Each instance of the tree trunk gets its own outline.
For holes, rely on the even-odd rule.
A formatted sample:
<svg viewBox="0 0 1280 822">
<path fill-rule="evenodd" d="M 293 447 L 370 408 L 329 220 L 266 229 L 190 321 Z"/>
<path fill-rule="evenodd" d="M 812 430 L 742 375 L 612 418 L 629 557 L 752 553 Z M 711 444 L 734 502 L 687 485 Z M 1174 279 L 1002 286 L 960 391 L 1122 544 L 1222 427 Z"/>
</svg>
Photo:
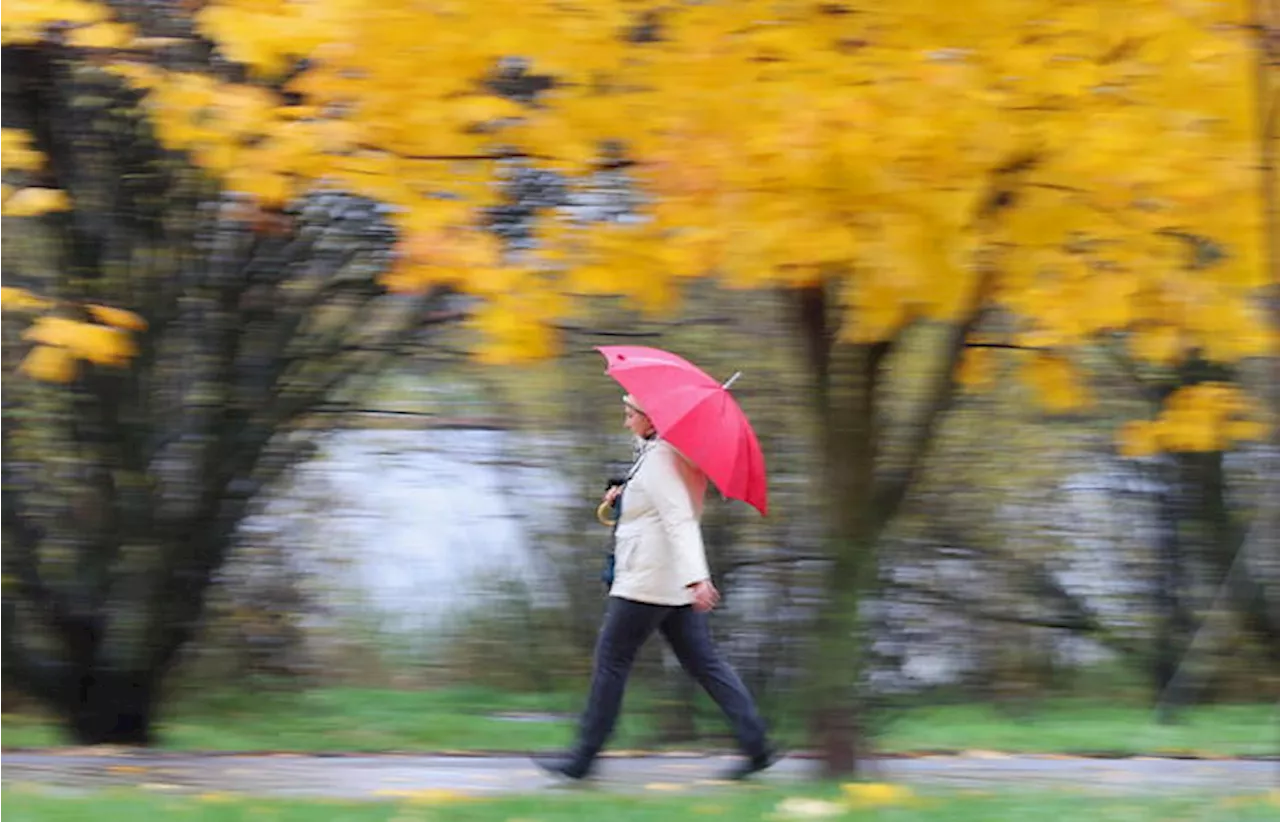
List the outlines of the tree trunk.
<svg viewBox="0 0 1280 822">
<path fill-rule="evenodd" d="M 869 751 L 861 689 L 868 647 L 860 613 L 865 596 L 872 590 L 877 574 L 877 557 L 870 501 L 873 497 L 877 437 L 875 418 L 876 375 L 888 344 L 858 345 L 833 341 L 827 295 L 816 287 L 799 293 L 801 321 L 815 383 L 818 449 L 821 461 L 823 509 L 827 551 L 833 562 L 818 612 L 809 675 L 810 730 L 815 746 L 822 753 L 825 773 L 830 777 L 853 775 Z"/>
<path fill-rule="evenodd" d="M 132 672 L 95 668 L 81 675 L 78 689 L 67 690 L 68 704 L 60 706 L 59 712 L 65 719 L 69 735 L 77 744 L 86 745 L 106 744 L 146 746 L 153 741 L 153 723 L 157 701 L 152 676 L 146 672 Z"/>
<path fill-rule="evenodd" d="M 1161 723 L 1173 722 L 1180 700 L 1177 678 L 1180 661 L 1193 630 L 1192 619 L 1186 604 L 1185 565 L 1179 531 L 1183 517 L 1184 479 L 1176 464 L 1171 461 L 1157 498 L 1158 510 L 1156 557 L 1157 579 L 1154 587 L 1155 609 L 1157 616 L 1157 633 L 1152 670 L 1157 701 L 1157 716 Z"/>
</svg>

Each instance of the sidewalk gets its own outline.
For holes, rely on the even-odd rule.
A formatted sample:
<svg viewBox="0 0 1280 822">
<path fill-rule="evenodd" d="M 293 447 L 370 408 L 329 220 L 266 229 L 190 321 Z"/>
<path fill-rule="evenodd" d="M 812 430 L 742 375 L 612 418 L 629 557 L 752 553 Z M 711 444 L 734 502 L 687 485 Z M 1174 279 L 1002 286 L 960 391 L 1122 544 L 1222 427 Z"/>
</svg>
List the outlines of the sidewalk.
<svg viewBox="0 0 1280 822">
<path fill-rule="evenodd" d="M 3 784 L 38 783 L 57 786 L 76 792 L 120 784 L 172 792 L 217 792 L 273 796 L 377 799 L 421 791 L 450 791 L 474 795 L 521 794 L 568 789 L 536 768 L 527 757 L 380 755 L 321 756 L 284 754 L 230 755 L 146 752 L 93 755 L 84 753 L 11 752 L 3 754 Z M 1139 757 L 1123 759 L 1069 758 L 1052 755 L 1004 755 L 988 754 L 875 759 L 867 768 L 866 778 L 923 787 L 991 790 L 1065 788 L 1102 793 L 1164 794 L 1182 792 L 1234 794 L 1267 791 L 1280 784 L 1280 762 L 1252 760 L 1188 760 Z M 732 762 L 731 757 L 673 755 L 603 758 L 593 789 L 623 792 L 712 790 L 723 784 L 714 777 Z M 760 778 L 765 784 L 787 784 L 817 775 L 817 761 L 788 757 Z"/>
</svg>

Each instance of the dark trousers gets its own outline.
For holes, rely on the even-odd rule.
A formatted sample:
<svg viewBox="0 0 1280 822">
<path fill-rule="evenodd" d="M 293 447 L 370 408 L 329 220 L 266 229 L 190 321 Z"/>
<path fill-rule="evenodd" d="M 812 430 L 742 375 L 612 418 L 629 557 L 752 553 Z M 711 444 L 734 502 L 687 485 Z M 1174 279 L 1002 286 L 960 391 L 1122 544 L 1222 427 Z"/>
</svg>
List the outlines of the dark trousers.
<svg viewBox="0 0 1280 822">
<path fill-rule="evenodd" d="M 594 673 L 587 707 L 581 719 L 577 757 L 589 760 L 597 755 L 613 731 L 620 709 L 627 679 L 637 653 L 655 629 L 661 632 L 683 667 L 709 694 L 729 719 L 738 742 L 747 756 L 760 756 L 766 752 L 766 731 L 752 698 L 737 673 L 719 654 L 710 636 L 707 614 L 694 611 L 691 606 L 660 606 L 611 597 L 595 651 Z"/>
</svg>

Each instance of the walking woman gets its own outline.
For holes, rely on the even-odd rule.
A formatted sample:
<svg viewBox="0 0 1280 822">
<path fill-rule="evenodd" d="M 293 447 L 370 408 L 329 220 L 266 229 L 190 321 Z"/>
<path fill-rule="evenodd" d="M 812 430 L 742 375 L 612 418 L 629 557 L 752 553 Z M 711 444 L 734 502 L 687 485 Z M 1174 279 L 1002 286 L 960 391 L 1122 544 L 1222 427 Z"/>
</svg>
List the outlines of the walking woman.
<svg viewBox="0 0 1280 822">
<path fill-rule="evenodd" d="M 615 566 L 606 615 L 597 641 L 590 695 L 580 723 L 577 742 L 567 755 L 538 762 L 546 771 L 576 780 L 586 777 L 615 727 L 629 673 L 640 648 L 655 631 L 662 634 L 687 672 L 708 692 L 729 720 L 745 758 L 723 777 L 740 780 L 772 765 L 777 759 L 754 701 L 736 672 L 719 654 L 709 633 L 708 614 L 718 604 L 719 594 L 710 577 L 700 526 L 707 476 L 660 436 L 633 396 L 624 397 L 625 426 L 638 438 L 637 459 L 625 484 L 609 488 L 603 501 L 610 504 L 621 494 L 621 510 L 615 530 Z"/>
</svg>

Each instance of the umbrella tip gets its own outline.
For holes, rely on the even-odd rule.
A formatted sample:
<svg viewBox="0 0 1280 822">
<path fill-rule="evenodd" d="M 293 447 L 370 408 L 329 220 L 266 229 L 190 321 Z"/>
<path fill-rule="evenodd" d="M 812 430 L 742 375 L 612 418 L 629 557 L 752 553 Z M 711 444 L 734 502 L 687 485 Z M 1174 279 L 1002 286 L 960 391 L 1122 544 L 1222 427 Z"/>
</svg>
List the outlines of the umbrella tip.
<svg viewBox="0 0 1280 822">
<path fill-rule="evenodd" d="M 742 373 L 741 371 L 737 371 L 723 384 L 722 388 L 728 389 L 738 380 Z"/>
</svg>

